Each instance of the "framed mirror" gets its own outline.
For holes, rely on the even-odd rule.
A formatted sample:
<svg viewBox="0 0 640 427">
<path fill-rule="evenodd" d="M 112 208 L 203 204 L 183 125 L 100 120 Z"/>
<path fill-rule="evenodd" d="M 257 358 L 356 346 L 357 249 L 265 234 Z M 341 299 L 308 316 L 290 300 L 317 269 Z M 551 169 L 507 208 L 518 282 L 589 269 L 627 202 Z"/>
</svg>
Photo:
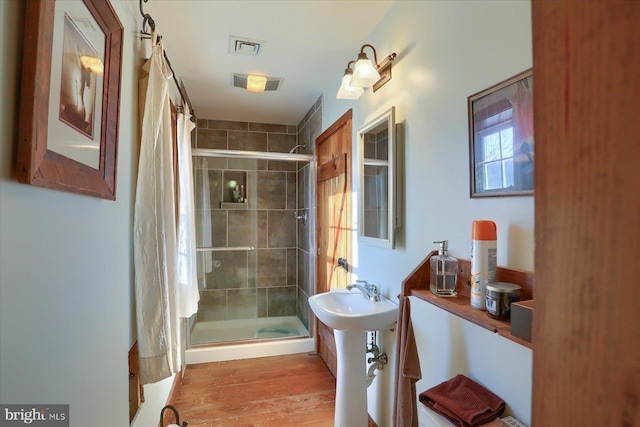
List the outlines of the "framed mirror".
<svg viewBox="0 0 640 427">
<path fill-rule="evenodd" d="M 530 69 L 513 77 L 469 97 L 468 96 L 470 156 L 470 194 L 471 198 L 534 195 L 534 145 L 533 112 L 533 91 L 532 70 Z"/>
<path fill-rule="evenodd" d="M 396 211 L 396 139 L 395 106 L 391 108 L 358 129 L 359 182 L 358 209 L 359 214 L 358 237 L 359 242 L 381 247 L 393 249 L 395 245 Z"/>
</svg>

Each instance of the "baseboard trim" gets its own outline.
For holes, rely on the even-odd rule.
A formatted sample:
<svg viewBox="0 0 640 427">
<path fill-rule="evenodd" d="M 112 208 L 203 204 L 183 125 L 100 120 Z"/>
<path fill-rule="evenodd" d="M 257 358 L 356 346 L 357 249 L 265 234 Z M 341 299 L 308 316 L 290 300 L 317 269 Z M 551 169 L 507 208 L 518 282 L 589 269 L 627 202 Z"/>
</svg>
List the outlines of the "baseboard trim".
<svg viewBox="0 0 640 427">
<path fill-rule="evenodd" d="M 182 371 L 180 371 L 175 374 L 174 378 L 168 398 L 166 404 L 171 405 L 176 401 L 177 395 L 183 378 Z M 164 414 L 162 422 L 163 425 L 168 425 L 171 423 L 177 424 L 173 411 L 167 410 Z M 179 411 L 179 407 L 175 409 Z"/>
</svg>

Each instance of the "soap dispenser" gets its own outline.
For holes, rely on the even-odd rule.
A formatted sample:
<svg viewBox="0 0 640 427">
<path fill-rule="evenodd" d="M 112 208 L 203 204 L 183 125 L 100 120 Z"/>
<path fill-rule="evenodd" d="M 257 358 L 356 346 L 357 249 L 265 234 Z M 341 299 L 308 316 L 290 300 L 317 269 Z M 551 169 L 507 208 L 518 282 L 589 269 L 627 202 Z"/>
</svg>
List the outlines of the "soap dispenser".
<svg viewBox="0 0 640 427">
<path fill-rule="evenodd" d="M 431 292 L 438 296 L 445 297 L 452 297 L 456 296 L 458 263 L 457 259 L 447 254 L 448 244 L 447 240 L 433 242 L 440 245 L 438 255 L 431 256 L 430 263 L 430 288 Z"/>
</svg>

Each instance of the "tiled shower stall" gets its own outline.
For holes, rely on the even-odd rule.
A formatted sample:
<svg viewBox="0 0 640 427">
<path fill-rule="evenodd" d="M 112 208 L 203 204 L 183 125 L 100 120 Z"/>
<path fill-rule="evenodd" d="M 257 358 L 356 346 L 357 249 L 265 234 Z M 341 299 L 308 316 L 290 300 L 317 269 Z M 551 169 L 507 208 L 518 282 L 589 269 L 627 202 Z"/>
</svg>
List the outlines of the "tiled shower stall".
<svg viewBox="0 0 640 427">
<path fill-rule="evenodd" d="M 287 154 L 298 145 L 305 145 L 294 150 L 298 154 L 313 154 L 313 141 L 320 132 L 321 120 L 321 99 L 308 112 L 298 126 L 198 119 L 193 148 L 216 150 L 219 155 L 212 157 L 193 155 L 198 257 L 199 307 L 192 326 L 191 345 L 240 340 L 287 337 L 295 335 L 281 326 L 265 328 L 263 320 L 289 318 L 304 326 L 296 334 L 309 336 L 309 309 L 307 299 L 313 293 L 315 277 L 314 257 L 310 255 L 314 229 L 310 229 L 312 209 L 315 202 L 313 191 L 315 162 L 243 157 L 223 157 L 218 150 Z M 194 340 L 193 326 L 217 323 L 225 332 L 203 337 L 201 332 Z M 272 333 L 267 335 L 234 333 L 242 325 L 259 325 Z"/>
</svg>

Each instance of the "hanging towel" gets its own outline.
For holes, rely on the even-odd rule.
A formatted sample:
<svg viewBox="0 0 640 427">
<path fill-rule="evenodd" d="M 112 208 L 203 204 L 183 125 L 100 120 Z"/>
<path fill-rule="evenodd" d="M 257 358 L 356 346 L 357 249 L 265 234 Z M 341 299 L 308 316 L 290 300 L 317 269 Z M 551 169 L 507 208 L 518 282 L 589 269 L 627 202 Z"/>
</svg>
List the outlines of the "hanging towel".
<svg viewBox="0 0 640 427">
<path fill-rule="evenodd" d="M 398 296 L 400 303 L 397 326 L 398 325 L 396 351 L 396 366 L 394 400 L 394 425 L 400 427 L 418 427 L 418 422 L 417 409 L 416 382 L 421 379 L 420 363 L 410 315 L 410 304 L 409 297 L 402 294 Z"/>
<path fill-rule="evenodd" d="M 505 402 L 495 394 L 463 375 L 459 374 L 455 377 L 436 386 L 420 394 L 420 401 L 431 409 L 443 415 L 457 426 L 465 427 L 476 426 L 489 422 L 501 415 L 505 408 Z"/>
</svg>

